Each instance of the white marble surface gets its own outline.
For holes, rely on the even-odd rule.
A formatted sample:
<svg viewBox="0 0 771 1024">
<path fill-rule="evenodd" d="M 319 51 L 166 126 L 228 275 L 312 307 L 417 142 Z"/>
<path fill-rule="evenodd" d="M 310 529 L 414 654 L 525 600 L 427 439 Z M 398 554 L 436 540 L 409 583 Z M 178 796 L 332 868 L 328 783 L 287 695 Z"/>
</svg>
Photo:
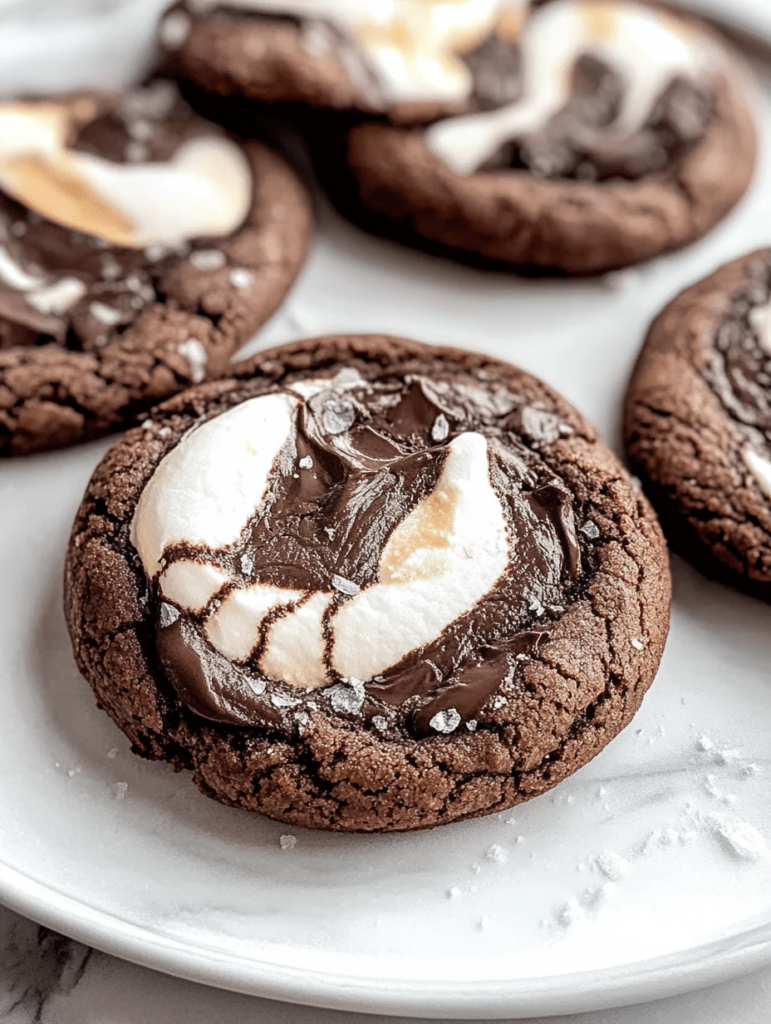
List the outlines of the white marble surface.
<svg viewBox="0 0 771 1024">
<path fill-rule="evenodd" d="M 41 927 L 0 907 L 0 1019 L 5 1024 L 379 1024 L 406 1024 L 407 1018 L 387 1018 L 309 1008 L 233 994 L 179 980 L 119 961 Z M 556 1024 L 759 1024 L 767 1024 L 771 1015 L 771 968 L 691 994 L 634 1007 L 548 1019 Z M 528 1024 L 546 1024 L 546 1018 L 532 1019 Z"/>
</svg>

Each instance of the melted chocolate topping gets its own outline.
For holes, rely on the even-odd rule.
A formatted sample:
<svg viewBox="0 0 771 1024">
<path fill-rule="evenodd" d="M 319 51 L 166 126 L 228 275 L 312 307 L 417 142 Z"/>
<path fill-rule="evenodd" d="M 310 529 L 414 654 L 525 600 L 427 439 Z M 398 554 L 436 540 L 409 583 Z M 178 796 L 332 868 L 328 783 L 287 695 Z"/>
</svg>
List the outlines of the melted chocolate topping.
<svg viewBox="0 0 771 1024">
<path fill-rule="evenodd" d="M 680 79 L 673 80 L 658 101 L 644 129 L 630 137 L 614 135 L 613 125 L 620 108 L 624 87 L 621 77 L 603 62 L 587 56 L 580 59 L 576 67 L 572 96 L 564 108 L 550 120 L 544 129 L 510 141 L 480 169 L 484 172 L 498 172 L 505 169 L 524 169 L 546 179 L 578 179 L 588 181 L 605 181 L 619 178 L 632 180 L 669 167 L 681 158 L 705 133 L 712 115 L 710 98 L 690 83 Z M 506 64 L 499 47 L 473 66 L 476 81 L 487 82 L 502 78 Z M 511 92 L 515 94 L 520 90 L 511 85 Z M 483 99 L 479 108 L 488 109 Z"/>
<path fill-rule="evenodd" d="M 165 561 L 191 558 L 218 565 L 233 578 L 198 615 L 183 611 L 156 597 L 157 651 L 181 699 L 198 714 L 226 724 L 253 725 L 272 721 L 277 708 L 292 708 L 294 714 L 330 701 L 339 712 L 341 684 L 309 691 L 267 679 L 258 668 L 270 624 L 302 602 L 270 613 L 247 663 L 235 666 L 212 649 L 202 628 L 230 590 L 258 582 L 291 589 L 328 591 L 331 578 L 343 579 L 326 618 L 326 665 L 330 671 L 334 628 L 331 616 L 353 594 L 377 582 L 380 556 L 393 531 L 436 486 L 452 439 L 470 430 L 487 437 L 490 481 L 504 511 L 511 549 L 510 565 L 493 590 L 445 629 L 433 642 L 413 651 L 382 675 L 363 682 L 342 680 L 351 708 L 372 718 L 381 716 L 419 736 L 432 732 L 431 721 L 438 712 L 453 708 L 469 723 L 548 634 L 550 617 L 561 612 L 582 575 L 582 557 L 575 526 L 572 495 L 539 456 L 537 439 L 528 445 L 510 427 L 515 418 L 535 424 L 540 413 L 547 428 L 541 440 L 553 440 L 554 416 L 533 408 L 524 416 L 518 398 L 502 386 L 454 373 L 444 379 L 389 376 L 367 383 L 345 369 L 298 408 L 294 433 L 275 462 L 266 498 L 235 544 L 217 551 L 178 544 L 166 550 Z"/>
</svg>

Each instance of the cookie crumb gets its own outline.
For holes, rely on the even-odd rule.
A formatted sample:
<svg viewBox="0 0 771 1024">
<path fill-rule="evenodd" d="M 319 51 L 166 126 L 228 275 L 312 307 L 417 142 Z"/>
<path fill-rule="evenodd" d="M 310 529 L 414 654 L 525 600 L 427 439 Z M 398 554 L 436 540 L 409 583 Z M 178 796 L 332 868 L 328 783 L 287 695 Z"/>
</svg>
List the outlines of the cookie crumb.
<svg viewBox="0 0 771 1024">
<path fill-rule="evenodd" d="M 124 800 L 128 787 L 128 783 L 124 781 L 115 783 L 111 788 L 114 799 L 119 800 Z"/>
</svg>

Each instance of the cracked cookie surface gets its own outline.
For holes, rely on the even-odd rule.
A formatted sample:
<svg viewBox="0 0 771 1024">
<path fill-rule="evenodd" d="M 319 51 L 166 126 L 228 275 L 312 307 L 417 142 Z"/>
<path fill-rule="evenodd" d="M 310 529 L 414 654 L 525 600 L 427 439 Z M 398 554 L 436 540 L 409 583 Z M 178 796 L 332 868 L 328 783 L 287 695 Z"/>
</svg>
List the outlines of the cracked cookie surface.
<svg viewBox="0 0 771 1024">
<path fill-rule="evenodd" d="M 657 671 L 668 628 L 670 589 L 666 547 L 650 507 L 584 419 L 546 385 L 512 366 L 480 355 L 379 336 L 321 338 L 267 351 L 234 368 L 234 378 L 198 386 L 155 409 L 147 428 L 132 430 L 110 450 L 94 474 L 75 523 L 67 557 L 65 607 L 77 662 L 101 705 L 130 739 L 136 753 L 193 771 L 196 784 L 207 796 L 299 826 L 362 832 L 409 830 L 470 818 L 506 808 L 544 792 L 592 758 L 632 719 Z M 395 380 L 462 381 L 497 397 L 502 431 L 543 478 L 554 479 L 569 496 L 578 556 L 560 572 L 561 605 L 506 608 L 518 637 L 530 637 L 527 647 L 507 646 L 506 635 L 494 642 L 508 652 L 510 670 L 492 693 L 486 693 L 467 728 L 446 701 L 427 729 L 416 729 L 414 711 L 425 706 L 426 695 L 416 691 L 394 710 L 378 689 L 382 681 L 331 680 L 310 691 L 260 679 L 260 692 L 270 694 L 269 708 L 245 724 L 195 713 L 165 669 L 157 633 L 180 616 L 165 612 L 131 541 L 131 523 L 151 477 L 195 425 L 206 424 L 262 395 L 282 394 L 312 379 L 349 379 L 353 371 L 372 386 Z M 492 421 L 486 429 L 492 438 L 500 428 Z M 445 422 L 433 438 L 446 439 Z"/>
<path fill-rule="evenodd" d="M 182 101 L 151 86 L 118 100 L 100 97 L 69 101 L 98 108 L 68 151 L 61 152 L 61 177 L 74 195 L 74 215 L 67 224 L 54 222 L 0 190 L 0 455 L 19 455 L 91 439 L 135 421 L 146 409 L 190 384 L 222 374 L 232 355 L 276 309 L 302 266 L 313 227 L 308 195 L 292 168 L 277 154 L 258 141 L 237 147 L 222 131 L 193 114 Z M 119 196 L 127 196 L 140 216 L 147 210 L 148 230 L 168 216 L 174 198 L 172 189 L 152 213 L 154 181 L 132 187 L 131 175 L 172 173 L 200 153 L 201 174 L 207 174 L 205 161 L 221 156 L 215 147 L 222 146 L 250 184 L 244 198 L 244 218 L 225 234 L 200 234 L 163 244 L 122 244 L 100 234 L 89 212 L 96 205 L 113 235 L 131 221 L 103 202 L 100 208 L 72 167 L 95 168 Z M 46 198 L 45 188 L 61 188 L 53 172 L 45 180 L 30 158 L 20 180 L 33 200 Z M 29 121 L 68 111 L 65 104 L 19 104 L 9 113 L 27 115 Z M 160 96 L 171 111 L 153 119 L 143 111 Z M 198 212 L 189 201 L 180 213 L 194 221 Z"/>
<path fill-rule="evenodd" d="M 767 316 L 771 299 L 771 250 L 761 250 L 732 262 L 675 298 L 652 324 L 626 393 L 625 421 L 626 447 L 633 467 L 643 481 L 673 546 L 706 572 L 767 599 L 771 596 L 771 415 L 771 343 Z"/>
</svg>

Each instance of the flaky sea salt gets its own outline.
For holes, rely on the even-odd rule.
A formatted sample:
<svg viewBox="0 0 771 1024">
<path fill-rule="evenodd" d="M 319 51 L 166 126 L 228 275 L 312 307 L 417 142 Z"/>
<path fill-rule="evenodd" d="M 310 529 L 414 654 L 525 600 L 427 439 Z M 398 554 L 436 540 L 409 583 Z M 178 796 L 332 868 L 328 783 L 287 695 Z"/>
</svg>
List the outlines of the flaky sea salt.
<svg viewBox="0 0 771 1024">
<path fill-rule="evenodd" d="M 350 429 L 355 419 L 355 412 L 353 404 L 347 399 L 339 396 L 333 396 L 326 400 L 323 407 L 322 420 L 326 433 L 334 436 L 341 434 Z"/>
<path fill-rule="evenodd" d="M 600 536 L 600 531 L 596 524 L 593 521 L 589 520 L 580 528 L 580 532 L 584 534 L 588 539 L 595 540 Z"/>
<path fill-rule="evenodd" d="M 312 469 L 313 465 L 313 459 L 309 454 L 299 460 L 298 464 L 300 468 L 308 470 Z"/>
<path fill-rule="evenodd" d="M 564 927 L 569 927 L 585 917 L 585 911 L 578 901 L 574 899 L 569 899 L 557 914 L 557 922 Z"/>
<path fill-rule="evenodd" d="M 331 581 L 334 589 L 347 596 L 354 596 L 358 594 L 361 588 L 358 584 L 339 575 L 334 574 Z"/>
<path fill-rule="evenodd" d="M 373 725 L 378 731 L 383 732 L 387 731 L 388 725 L 388 720 L 384 716 L 378 715 L 374 715 L 371 720 Z"/>
<path fill-rule="evenodd" d="M 628 860 L 620 855 L 612 851 L 603 851 L 596 859 L 597 866 L 603 875 L 612 882 L 616 882 L 627 875 L 632 871 L 632 866 Z"/>
<path fill-rule="evenodd" d="M 253 280 L 253 274 L 248 270 L 244 268 L 235 268 L 230 272 L 229 279 L 232 286 L 237 289 L 243 289 L 249 286 Z"/>
<path fill-rule="evenodd" d="M 449 434 L 449 424 L 445 415 L 441 413 L 436 418 L 431 429 L 431 438 L 436 444 L 446 440 Z"/>
<path fill-rule="evenodd" d="M 119 800 L 124 800 L 128 787 L 128 782 L 116 782 L 111 788 L 114 799 Z"/>
<path fill-rule="evenodd" d="M 271 694 L 270 700 L 274 707 L 281 708 L 289 708 L 294 707 L 301 703 L 301 698 L 298 698 L 278 692 L 275 692 Z"/>
<path fill-rule="evenodd" d="M 167 628 L 174 624 L 180 618 L 180 611 L 176 607 L 165 602 L 162 602 L 160 610 L 160 626 L 162 629 Z"/>
<path fill-rule="evenodd" d="M 734 855 L 743 860 L 754 862 L 766 856 L 768 851 L 765 839 L 754 826 L 747 822 L 736 820 L 725 819 L 716 814 L 710 814 L 707 819 L 707 825 L 715 834 L 719 836 L 723 843 Z"/>
<path fill-rule="evenodd" d="M 334 710 L 340 713 L 360 714 L 365 697 L 364 682 L 352 677 L 349 679 L 345 679 L 326 690 L 326 694 L 329 698 Z"/>
<path fill-rule="evenodd" d="M 309 721 L 309 717 L 307 713 L 301 711 L 294 714 L 294 720 L 298 728 L 298 732 L 301 736 L 304 735 L 307 725 Z"/>
<path fill-rule="evenodd" d="M 493 844 L 486 852 L 485 856 L 489 860 L 499 864 L 505 863 L 508 859 L 508 855 L 504 848 L 498 844 Z"/>
<path fill-rule="evenodd" d="M 280 836 L 279 843 L 282 850 L 291 850 L 296 846 L 297 840 L 295 836 L 290 834 Z"/>
<path fill-rule="evenodd" d="M 437 712 L 430 720 L 428 725 L 437 732 L 447 734 L 452 733 L 458 726 L 461 722 L 461 716 L 455 708 L 451 708 Z"/>
<path fill-rule="evenodd" d="M 192 23 L 188 15 L 184 11 L 178 10 L 170 13 L 164 18 L 159 27 L 159 39 L 162 46 L 169 50 L 179 49 L 186 41 L 191 31 Z"/>
<path fill-rule="evenodd" d="M 195 384 L 200 383 L 205 379 L 208 365 L 208 353 L 205 347 L 197 338 L 191 337 L 180 345 L 178 351 L 188 362 L 190 369 L 190 381 Z"/>
<path fill-rule="evenodd" d="M 123 318 L 123 314 L 121 310 L 97 301 L 89 304 L 89 311 L 94 318 L 101 323 L 107 326 L 114 326 L 121 322 Z"/>
</svg>

